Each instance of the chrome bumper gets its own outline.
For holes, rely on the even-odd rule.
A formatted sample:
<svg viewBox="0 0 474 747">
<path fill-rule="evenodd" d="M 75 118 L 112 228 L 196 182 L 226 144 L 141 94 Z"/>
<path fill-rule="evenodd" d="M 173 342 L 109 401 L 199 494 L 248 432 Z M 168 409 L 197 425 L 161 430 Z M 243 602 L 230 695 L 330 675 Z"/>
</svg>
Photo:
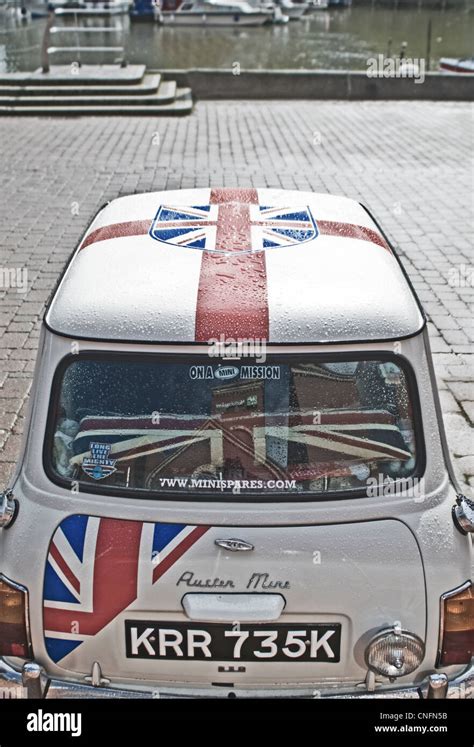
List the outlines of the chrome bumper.
<svg viewBox="0 0 474 747">
<path fill-rule="evenodd" d="M 474 699 L 474 659 L 462 673 L 450 681 L 444 674 L 432 674 L 417 686 L 383 689 L 377 689 L 372 692 L 354 689 L 349 691 L 337 686 L 329 689 L 321 690 L 311 687 L 277 688 L 248 688 L 244 689 L 225 687 L 176 686 L 164 684 L 147 689 L 94 686 L 77 682 L 48 678 L 41 667 L 33 662 L 26 663 L 21 671 L 14 669 L 0 658 L 0 698 L 92 699 L 99 698 L 106 699 L 123 698 L 127 699 L 206 698 L 294 698 L 383 699 L 397 698 L 404 699 Z"/>
</svg>

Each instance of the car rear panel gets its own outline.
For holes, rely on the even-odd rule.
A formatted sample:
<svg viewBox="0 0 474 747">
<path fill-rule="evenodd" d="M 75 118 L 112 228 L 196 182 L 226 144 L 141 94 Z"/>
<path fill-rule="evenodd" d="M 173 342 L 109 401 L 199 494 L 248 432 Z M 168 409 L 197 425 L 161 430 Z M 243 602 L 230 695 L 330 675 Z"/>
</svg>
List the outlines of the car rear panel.
<svg viewBox="0 0 474 747">
<path fill-rule="evenodd" d="M 97 660 L 105 678 L 204 683 L 290 683 L 329 680 L 357 680 L 365 677 L 364 649 L 369 638 L 380 628 L 400 621 L 403 627 L 425 639 L 426 614 L 423 569 L 418 547 L 410 528 L 394 519 L 327 525 L 271 527 L 228 527 L 144 522 L 73 514 L 62 521 L 51 539 L 45 572 L 43 617 L 45 645 L 51 664 L 76 675 L 89 674 Z M 159 644 L 163 629 L 182 644 L 162 649 Z M 189 635 L 204 639 L 213 641 L 207 649 L 188 647 Z M 215 543 L 224 540 L 241 540 L 243 550 L 230 550 Z M 245 641 L 236 656 L 234 645 L 241 630 Z M 265 642 L 265 631 L 276 641 L 276 648 Z M 295 635 L 305 644 L 288 644 Z M 260 659 L 256 651 L 268 654 Z"/>
</svg>

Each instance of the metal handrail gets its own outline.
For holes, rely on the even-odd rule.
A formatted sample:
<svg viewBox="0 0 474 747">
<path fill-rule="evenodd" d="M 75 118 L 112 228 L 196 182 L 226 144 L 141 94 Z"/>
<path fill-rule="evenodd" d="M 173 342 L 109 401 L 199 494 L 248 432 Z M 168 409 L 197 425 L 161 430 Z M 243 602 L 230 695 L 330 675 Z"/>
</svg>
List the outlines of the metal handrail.
<svg viewBox="0 0 474 747">
<path fill-rule="evenodd" d="M 127 63 L 125 56 L 125 45 L 119 46 L 84 46 L 79 43 L 79 34 L 88 32 L 97 33 L 117 33 L 121 30 L 114 27 L 95 27 L 67 26 L 61 27 L 53 25 L 56 15 L 65 15 L 62 8 L 57 10 L 52 9 L 48 15 L 43 37 L 41 54 L 42 68 L 42 73 L 50 73 L 50 67 L 49 55 L 64 52 L 77 52 L 79 58 L 77 61 L 78 66 L 81 67 L 81 54 L 92 52 L 105 52 L 122 53 L 121 67 L 126 67 Z M 51 34 L 66 33 L 75 33 L 77 44 L 75 47 L 69 46 L 50 46 Z M 123 39 L 125 31 L 122 25 L 121 33 Z M 77 23 L 77 13 L 76 15 L 76 25 Z"/>
</svg>

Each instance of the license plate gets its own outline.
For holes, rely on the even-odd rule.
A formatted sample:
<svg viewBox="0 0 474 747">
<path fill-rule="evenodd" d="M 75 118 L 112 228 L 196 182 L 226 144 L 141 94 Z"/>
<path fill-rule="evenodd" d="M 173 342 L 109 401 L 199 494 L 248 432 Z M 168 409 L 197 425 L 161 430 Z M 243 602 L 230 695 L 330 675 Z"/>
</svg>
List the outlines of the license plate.
<svg viewBox="0 0 474 747">
<path fill-rule="evenodd" d="M 125 620 L 126 658 L 181 660 L 253 661 L 304 662 L 340 662 L 341 624 L 257 624 L 214 623 L 198 624 L 190 622 L 166 622 Z"/>
</svg>

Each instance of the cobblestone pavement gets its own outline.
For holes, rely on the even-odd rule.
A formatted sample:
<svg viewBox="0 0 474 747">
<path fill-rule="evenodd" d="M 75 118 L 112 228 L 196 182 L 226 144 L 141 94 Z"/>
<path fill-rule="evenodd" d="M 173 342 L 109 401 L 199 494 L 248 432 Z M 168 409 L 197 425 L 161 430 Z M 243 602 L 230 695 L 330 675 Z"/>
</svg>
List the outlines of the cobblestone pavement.
<svg viewBox="0 0 474 747">
<path fill-rule="evenodd" d="M 473 227 L 473 130 L 469 104 L 421 102 L 216 102 L 198 103 L 192 116 L 182 119 L 124 118 L 8 118 L 0 119 L 1 227 L 0 268 L 28 269 L 28 290 L 0 287 L 0 487 L 6 483 L 18 454 L 43 307 L 61 270 L 93 214 L 104 201 L 130 192 L 201 186 L 263 186 L 333 192 L 361 199 L 377 216 L 399 251 L 430 318 L 430 331 L 450 448 L 460 477 L 474 487 L 474 447 L 472 429 L 474 418 L 473 353 L 473 317 L 474 271 L 471 250 Z"/>
</svg>

